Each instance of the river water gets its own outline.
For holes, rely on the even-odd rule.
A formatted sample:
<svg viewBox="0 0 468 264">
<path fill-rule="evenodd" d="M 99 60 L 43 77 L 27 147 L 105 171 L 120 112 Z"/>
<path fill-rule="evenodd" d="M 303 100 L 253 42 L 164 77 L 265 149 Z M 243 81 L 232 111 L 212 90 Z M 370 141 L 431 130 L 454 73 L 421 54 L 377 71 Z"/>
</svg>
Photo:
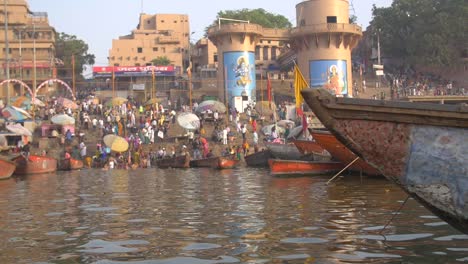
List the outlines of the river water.
<svg viewBox="0 0 468 264">
<path fill-rule="evenodd" d="M 278 178 L 270 176 L 267 170 L 242 167 L 234 170 L 217 171 L 209 169 L 170 170 L 144 169 L 129 171 L 86 170 L 43 175 L 33 175 L 26 178 L 0 181 L 0 263 L 112 263 L 161 264 L 272 263 L 460 263 L 468 261 L 468 236 L 455 230 L 410 198 L 404 205 L 406 194 L 387 180 L 347 175 L 327 185 L 328 176 L 289 178 Z M 383 230 L 393 216 L 391 223 Z"/>
</svg>

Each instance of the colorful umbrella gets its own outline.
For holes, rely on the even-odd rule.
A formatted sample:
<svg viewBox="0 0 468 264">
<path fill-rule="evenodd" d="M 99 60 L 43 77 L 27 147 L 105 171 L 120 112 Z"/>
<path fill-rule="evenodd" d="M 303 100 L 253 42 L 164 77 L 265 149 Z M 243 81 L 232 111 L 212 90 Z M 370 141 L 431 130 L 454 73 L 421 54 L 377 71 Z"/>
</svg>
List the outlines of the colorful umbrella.
<svg viewBox="0 0 468 264">
<path fill-rule="evenodd" d="M 226 111 L 226 106 L 221 102 L 213 100 L 208 100 L 201 102 L 198 106 L 195 111 L 198 113 L 202 113 L 209 110 L 213 112 L 217 111 L 216 110 L 220 113 L 225 113 Z"/>
<path fill-rule="evenodd" d="M 75 124 L 75 119 L 72 117 L 65 114 L 58 114 L 60 115 L 56 115 L 51 118 L 52 123 L 62 125 L 71 125 Z"/>
<path fill-rule="evenodd" d="M 12 105 L 16 107 L 29 107 L 31 104 L 31 100 L 32 99 L 26 96 L 18 96 L 12 103 Z M 42 101 L 36 98 L 32 101 L 32 103 L 35 105 L 40 107 L 44 107 L 45 105 Z"/>
<path fill-rule="evenodd" d="M 109 135 L 104 136 L 103 140 L 106 146 L 108 146 L 112 151 L 119 152 L 124 152 L 128 150 L 129 146 L 128 142 L 125 139 L 125 138 L 115 135 L 111 134 L 107 134 Z"/>
<path fill-rule="evenodd" d="M 19 135 L 30 136 L 32 136 L 32 133 L 28 129 L 24 127 L 20 124 L 9 124 L 11 125 L 7 125 L 6 128 L 7 129 L 12 132 Z"/>
<path fill-rule="evenodd" d="M 8 106 L 2 109 L 2 115 L 8 120 L 21 121 L 26 119 L 31 118 L 31 115 L 23 109 L 13 106 Z"/>
<path fill-rule="evenodd" d="M 71 109 L 78 109 L 78 105 L 76 103 L 69 99 L 62 97 L 60 97 L 57 101 L 57 103 L 62 105 L 63 107 Z"/>
<path fill-rule="evenodd" d="M 114 106 L 119 106 L 128 101 L 128 99 L 121 97 L 114 97 L 116 98 L 112 98 L 106 102 L 106 105 L 109 106 L 113 107 Z"/>
<path fill-rule="evenodd" d="M 195 130 L 199 128 L 200 126 L 200 122 L 199 117 L 192 113 L 182 113 L 177 116 L 177 121 L 179 125 L 183 128 L 190 130 Z"/>
<path fill-rule="evenodd" d="M 154 104 L 159 103 L 163 102 L 162 101 L 162 99 L 158 98 L 154 98 L 150 99 L 144 104 L 145 106 Z"/>
</svg>

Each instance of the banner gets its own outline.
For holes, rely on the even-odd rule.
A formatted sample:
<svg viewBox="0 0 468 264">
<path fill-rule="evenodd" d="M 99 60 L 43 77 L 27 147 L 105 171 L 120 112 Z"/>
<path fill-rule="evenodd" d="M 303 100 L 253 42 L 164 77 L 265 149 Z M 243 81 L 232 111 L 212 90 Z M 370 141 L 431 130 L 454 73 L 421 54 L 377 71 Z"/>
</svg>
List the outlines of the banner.
<svg viewBox="0 0 468 264">
<path fill-rule="evenodd" d="M 344 60 L 318 60 L 314 61 L 310 61 L 310 68 L 311 84 L 312 88 L 325 88 L 329 90 L 332 94 L 339 95 L 344 95 L 348 94 L 347 71 L 347 62 Z"/>
<path fill-rule="evenodd" d="M 154 75 L 161 76 L 176 76 L 176 70 L 174 66 L 171 65 L 167 66 L 109 66 L 103 66 L 105 67 L 99 66 L 93 67 L 93 77 L 111 77 L 114 72 L 115 77 L 122 77 L 129 76 L 127 77 L 144 76 L 152 76 L 154 71 Z"/>
<path fill-rule="evenodd" d="M 227 95 L 230 105 L 232 105 L 234 97 L 243 96 L 248 96 L 248 103 L 251 103 L 252 101 L 256 101 L 256 86 L 255 63 L 255 52 L 239 51 L 237 52 L 225 52 L 223 55 L 225 72 L 227 79 Z M 243 112 L 245 109 L 237 109 L 239 112 Z"/>
</svg>

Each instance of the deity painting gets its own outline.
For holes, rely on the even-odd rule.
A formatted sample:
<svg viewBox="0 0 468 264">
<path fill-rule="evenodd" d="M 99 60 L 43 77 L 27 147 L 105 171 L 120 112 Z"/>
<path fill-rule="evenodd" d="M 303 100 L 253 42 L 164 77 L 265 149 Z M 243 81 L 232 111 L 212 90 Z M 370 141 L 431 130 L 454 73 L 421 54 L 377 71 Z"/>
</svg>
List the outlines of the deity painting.
<svg viewBox="0 0 468 264">
<path fill-rule="evenodd" d="M 233 51 L 229 52 L 223 52 L 223 59 L 226 77 L 226 88 L 227 96 L 231 102 L 235 98 L 233 97 L 248 96 L 248 101 L 255 101 L 256 78 L 255 73 L 255 53 L 247 51 Z"/>
<path fill-rule="evenodd" d="M 237 60 L 237 64 L 233 67 L 234 69 L 236 79 L 236 83 L 239 87 L 240 86 L 244 87 L 250 83 L 251 83 L 250 74 L 250 66 L 248 60 L 245 56 L 240 56 Z"/>
<path fill-rule="evenodd" d="M 311 87 L 316 88 L 324 88 L 329 90 L 332 94 L 339 95 L 344 95 L 348 94 L 347 75 L 346 61 L 342 60 L 320 60 L 316 61 L 310 61 L 310 65 Z"/>
</svg>

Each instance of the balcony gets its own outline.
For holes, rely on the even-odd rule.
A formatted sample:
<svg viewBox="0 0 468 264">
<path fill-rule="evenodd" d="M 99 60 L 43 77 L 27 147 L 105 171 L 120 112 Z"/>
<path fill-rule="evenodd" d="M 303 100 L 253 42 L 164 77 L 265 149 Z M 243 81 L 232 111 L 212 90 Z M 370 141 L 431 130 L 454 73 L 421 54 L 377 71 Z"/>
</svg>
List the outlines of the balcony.
<svg viewBox="0 0 468 264">
<path fill-rule="evenodd" d="M 224 24 L 220 26 L 213 26 L 208 29 L 208 36 L 222 35 L 226 34 L 239 33 L 252 33 L 258 35 L 263 35 L 263 27 L 259 25 L 255 24 L 241 23 L 242 24 L 235 23 L 232 23 L 228 24 Z"/>
<path fill-rule="evenodd" d="M 354 24 L 336 23 L 325 23 L 323 24 L 319 24 L 309 25 L 297 27 L 291 30 L 291 36 L 295 37 L 299 36 L 315 34 L 328 33 L 345 33 L 354 34 L 362 36 L 362 28 L 359 26 Z"/>
<path fill-rule="evenodd" d="M 179 37 L 175 36 L 160 36 L 158 40 L 159 43 L 162 44 L 179 44 L 181 42 Z"/>
</svg>

